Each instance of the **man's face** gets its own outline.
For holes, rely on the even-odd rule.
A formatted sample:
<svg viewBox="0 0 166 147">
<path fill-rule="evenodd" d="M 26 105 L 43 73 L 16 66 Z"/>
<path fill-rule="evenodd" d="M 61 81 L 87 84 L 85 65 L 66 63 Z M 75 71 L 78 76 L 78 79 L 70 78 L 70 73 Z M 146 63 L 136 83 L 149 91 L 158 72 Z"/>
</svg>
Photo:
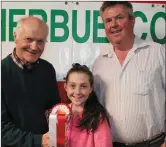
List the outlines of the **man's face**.
<svg viewBox="0 0 166 147">
<path fill-rule="evenodd" d="M 29 23 L 31 22 L 23 24 L 21 28 L 20 33 L 16 34 L 15 32 L 14 36 L 16 47 L 16 53 L 20 59 L 24 62 L 27 62 L 32 63 L 37 61 L 41 55 L 43 53 L 47 36 L 47 31 L 45 26 L 35 23 Z"/>
<path fill-rule="evenodd" d="M 128 38 L 132 36 L 133 36 L 133 31 L 135 20 L 134 18 L 130 18 L 126 7 L 122 5 L 118 4 L 114 6 L 106 9 L 105 10 L 101 15 L 104 23 L 106 35 L 108 39 L 112 44 L 116 43 L 116 44 L 121 42 L 121 41 L 125 40 L 126 36 Z"/>
</svg>

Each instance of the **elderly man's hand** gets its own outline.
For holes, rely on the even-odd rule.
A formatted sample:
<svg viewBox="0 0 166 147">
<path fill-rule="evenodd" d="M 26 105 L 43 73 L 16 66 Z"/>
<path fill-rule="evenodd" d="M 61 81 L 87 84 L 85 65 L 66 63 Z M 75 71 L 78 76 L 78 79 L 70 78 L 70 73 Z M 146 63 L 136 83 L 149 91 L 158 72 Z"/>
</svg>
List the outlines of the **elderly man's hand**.
<svg viewBox="0 0 166 147">
<path fill-rule="evenodd" d="M 162 144 L 161 147 L 166 147 L 166 140 L 165 143 Z"/>
</svg>

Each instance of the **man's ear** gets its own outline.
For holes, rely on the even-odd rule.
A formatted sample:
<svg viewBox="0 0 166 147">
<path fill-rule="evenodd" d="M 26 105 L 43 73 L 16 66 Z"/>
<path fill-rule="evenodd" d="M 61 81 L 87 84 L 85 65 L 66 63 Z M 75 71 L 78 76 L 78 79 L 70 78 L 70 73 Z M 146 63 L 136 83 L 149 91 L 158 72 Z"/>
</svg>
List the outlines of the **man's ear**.
<svg viewBox="0 0 166 147">
<path fill-rule="evenodd" d="M 17 34 L 18 33 L 14 32 L 14 43 L 17 43 Z"/>
<path fill-rule="evenodd" d="M 132 22 L 133 27 L 135 24 L 135 17 L 133 17 Z"/>
</svg>

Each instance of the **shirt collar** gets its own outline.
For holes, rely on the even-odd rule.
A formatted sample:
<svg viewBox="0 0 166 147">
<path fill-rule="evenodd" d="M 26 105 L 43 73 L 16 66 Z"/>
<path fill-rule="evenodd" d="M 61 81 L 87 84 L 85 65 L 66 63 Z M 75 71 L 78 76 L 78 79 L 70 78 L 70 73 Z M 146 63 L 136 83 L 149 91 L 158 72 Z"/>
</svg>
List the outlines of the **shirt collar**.
<svg viewBox="0 0 166 147">
<path fill-rule="evenodd" d="M 110 43 L 105 45 L 104 46 L 101 50 L 100 53 L 101 56 L 107 56 L 111 58 L 112 56 L 113 58 L 114 51 L 113 47 Z"/>
<path fill-rule="evenodd" d="M 12 59 L 16 64 L 17 65 L 21 68 L 23 69 L 23 66 L 24 64 L 21 60 L 16 54 L 16 49 L 15 47 L 11 55 Z"/>
<path fill-rule="evenodd" d="M 78 118 L 76 117 L 81 118 L 82 118 L 83 114 L 83 110 L 82 112 L 80 112 L 73 118 Z M 72 111 L 72 103 L 71 103 L 68 105 L 71 109 Z"/>
<path fill-rule="evenodd" d="M 34 66 L 35 68 L 38 63 L 39 65 L 39 60 L 38 60 L 34 63 L 27 63 L 29 62 L 25 63 L 17 56 L 16 52 L 16 48 L 15 47 L 11 55 L 12 59 L 16 64 L 17 65 L 21 68 L 23 69 L 26 68 L 29 70 L 34 68 Z"/>
<path fill-rule="evenodd" d="M 144 48 L 148 46 L 149 46 L 149 42 L 147 39 L 146 41 L 141 39 L 137 36 L 135 36 L 134 42 L 132 50 L 135 52 L 136 51 Z"/>
<path fill-rule="evenodd" d="M 136 51 L 139 49 L 141 49 L 147 46 L 149 46 L 148 41 L 145 41 L 141 39 L 137 36 L 135 35 L 133 47 L 132 49 L 134 53 Z M 106 56 L 112 58 L 115 53 L 113 47 L 111 43 L 105 45 L 104 46 L 101 50 L 100 53 L 101 56 Z"/>
</svg>

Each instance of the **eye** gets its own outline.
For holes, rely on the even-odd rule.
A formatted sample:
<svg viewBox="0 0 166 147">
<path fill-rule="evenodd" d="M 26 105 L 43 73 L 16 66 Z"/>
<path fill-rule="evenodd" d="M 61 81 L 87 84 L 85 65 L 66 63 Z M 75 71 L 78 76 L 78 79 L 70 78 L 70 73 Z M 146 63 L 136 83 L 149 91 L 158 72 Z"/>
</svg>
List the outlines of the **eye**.
<svg viewBox="0 0 166 147">
<path fill-rule="evenodd" d="M 116 19 L 122 19 L 124 17 L 120 16 L 117 16 Z"/>
<path fill-rule="evenodd" d="M 87 88 L 87 85 L 81 85 L 81 88 Z"/>
<path fill-rule="evenodd" d="M 73 89 L 75 88 L 75 85 L 74 84 L 70 84 L 69 87 Z"/>
<path fill-rule="evenodd" d="M 28 37 L 24 39 L 26 40 L 24 41 L 28 42 L 32 42 L 33 40 L 33 39 Z"/>
<path fill-rule="evenodd" d="M 44 44 L 46 42 L 43 40 L 37 40 L 37 43 L 40 44 Z"/>
<path fill-rule="evenodd" d="M 107 23 L 111 22 L 113 20 L 110 18 L 108 18 L 104 21 Z"/>
</svg>

